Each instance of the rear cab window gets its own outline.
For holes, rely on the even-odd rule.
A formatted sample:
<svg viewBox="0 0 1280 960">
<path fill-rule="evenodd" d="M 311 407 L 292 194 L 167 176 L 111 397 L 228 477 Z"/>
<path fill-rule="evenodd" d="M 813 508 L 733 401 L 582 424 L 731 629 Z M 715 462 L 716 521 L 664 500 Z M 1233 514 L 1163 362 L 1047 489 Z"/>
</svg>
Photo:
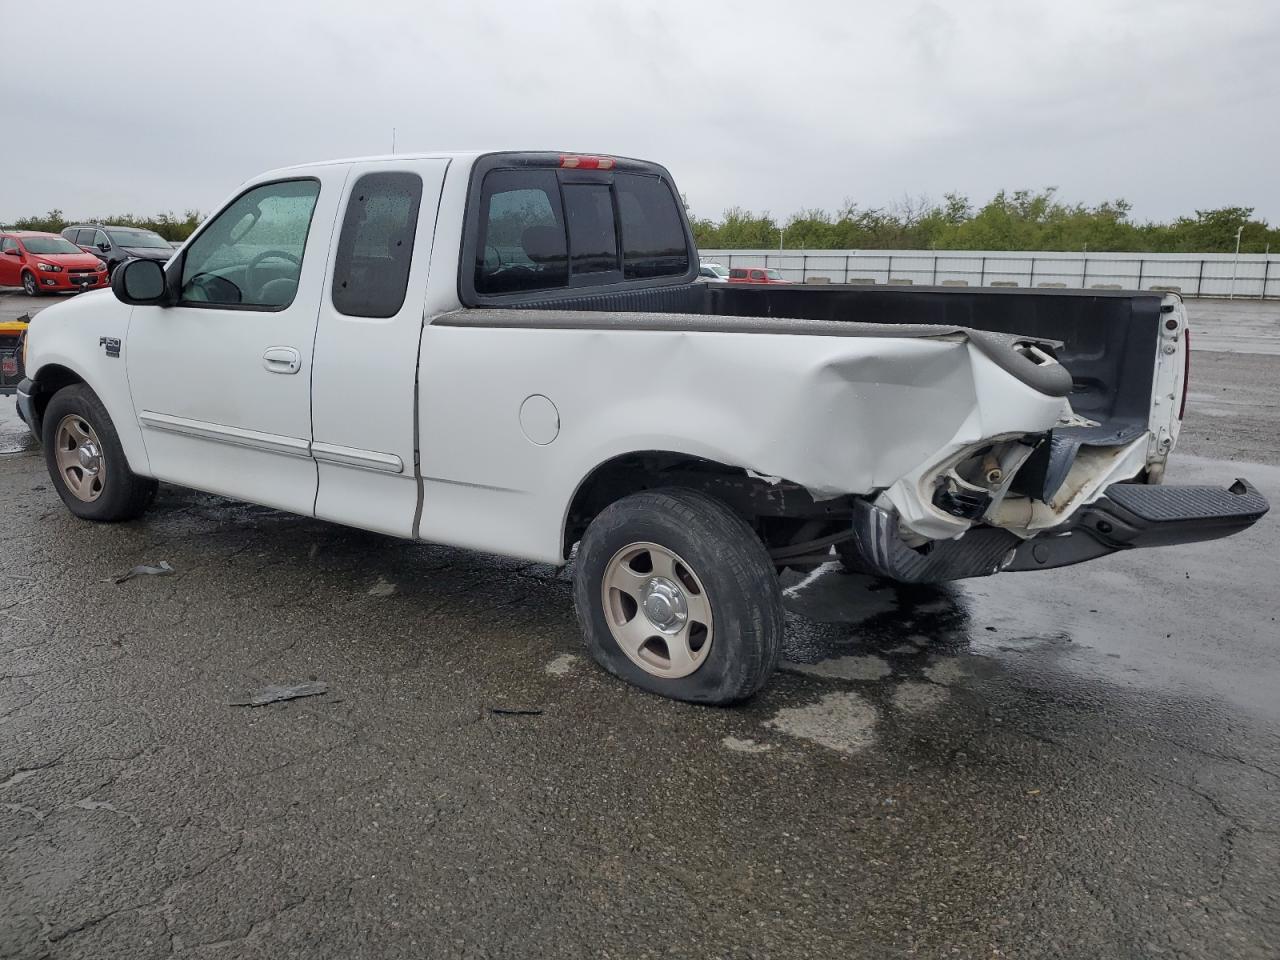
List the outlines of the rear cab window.
<svg viewBox="0 0 1280 960">
<path fill-rule="evenodd" d="M 697 261 L 678 199 L 662 169 L 635 161 L 611 161 L 607 169 L 567 169 L 560 166 L 560 155 L 495 155 L 480 159 L 474 169 L 464 243 L 461 293 L 466 304 L 524 299 L 554 291 L 619 284 L 640 286 L 691 281 L 697 274 Z"/>
</svg>

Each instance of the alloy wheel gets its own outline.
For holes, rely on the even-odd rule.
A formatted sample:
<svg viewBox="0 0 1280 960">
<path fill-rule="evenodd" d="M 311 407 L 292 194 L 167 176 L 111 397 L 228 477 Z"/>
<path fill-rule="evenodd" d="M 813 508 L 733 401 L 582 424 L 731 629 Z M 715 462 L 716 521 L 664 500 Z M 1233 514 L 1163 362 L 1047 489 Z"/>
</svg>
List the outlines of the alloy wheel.
<svg viewBox="0 0 1280 960">
<path fill-rule="evenodd" d="M 629 659 L 646 672 L 661 678 L 674 679 L 690 675 L 705 663 L 712 647 L 713 625 L 711 605 L 701 581 L 691 567 L 674 552 L 656 543 L 638 542 L 627 545 L 617 552 L 606 566 L 602 580 L 603 603 L 605 618 L 614 639 Z"/>
<path fill-rule="evenodd" d="M 107 473 L 106 464 L 98 436 L 87 420 L 77 414 L 68 414 L 59 422 L 55 436 L 55 459 L 60 474 L 69 491 L 79 500 L 88 503 L 96 501 L 103 494 Z"/>
</svg>

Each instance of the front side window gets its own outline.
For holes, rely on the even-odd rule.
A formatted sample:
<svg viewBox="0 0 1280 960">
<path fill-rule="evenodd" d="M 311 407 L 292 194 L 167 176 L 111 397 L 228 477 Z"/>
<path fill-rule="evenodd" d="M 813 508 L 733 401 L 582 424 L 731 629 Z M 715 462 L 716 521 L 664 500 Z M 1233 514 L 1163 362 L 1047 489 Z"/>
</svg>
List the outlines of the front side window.
<svg viewBox="0 0 1280 960">
<path fill-rule="evenodd" d="M 92 246 L 94 243 L 94 235 L 95 231 L 91 228 L 81 228 L 78 232 L 76 243 L 82 246 Z"/>
<path fill-rule="evenodd" d="M 546 289 L 566 286 L 568 279 L 568 258 L 565 228 L 556 173 L 548 170 L 498 170 L 485 175 L 480 206 L 480 233 L 477 247 L 474 280 L 476 291 L 482 295 Z"/>
<path fill-rule="evenodd" d="M 252 188 L 219 213 L 188 247 L 183 262 L 180 300 L 195 305 L 216 305 L 279 311 L 292 303 L 296 295 L 307 238 L 320 187 L 316 180 L 296 180 L 271 183 Z"/>
<path fill-rule="evenodd" d="M 418 174 L 405 172 L 368 173 L 358 179 L 352 188 L 336 253 L 332 297 L 334 307 L 341 315 L 387 319 L 399 312 L 405 300 L 423 184 Z"/>
<path fill-rule="evenodd" d="M 0 239 L 0 253 L 18 249 L 18 245 L 15 239 L 9 238 Z"/>
<path fill-rule="evenodd" d="M 106 235 L 103 231 L 96 231 L 93 236 L 92 243 L 100 247 L 105 246 L 111 246 Z"/>
</svg>

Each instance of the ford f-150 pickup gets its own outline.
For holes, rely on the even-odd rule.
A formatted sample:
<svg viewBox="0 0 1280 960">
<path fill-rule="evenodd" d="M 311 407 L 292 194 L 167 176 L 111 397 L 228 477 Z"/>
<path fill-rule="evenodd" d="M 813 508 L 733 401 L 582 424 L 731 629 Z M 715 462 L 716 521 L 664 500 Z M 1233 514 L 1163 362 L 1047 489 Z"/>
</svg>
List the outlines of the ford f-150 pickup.
<svg viewBox="0 0 1280 960">
<path fill-rule="evenodd" d="M 1243 479 L 1220 488 L 1161 485 L 1177 437 L 1188 378 L 1188 321 L 1180 298 L 1165 294 L 698 283 L 699 256 L 669 173 L 653 163 L 597 155 L 514 152 L 397 156 L 314 164 L 271 172 L 247 183 L 167 261 L 131 260 L 113 274 L 112 288 L 48 308 L 31 323 L 19 410 L 40 438 L 56 491 L 75 516 L 106 522 L 138 517 L 163 481 L 392 535 L 573 567 L 575 605 L 590 652 L 605 669 L 656 694 L 703 703 L 733 703 L 761 689 L 778 661 L 784 627 L 778 573 L 839 559 L 850 569 L 912 583 L 1059 567 L 1134 548 L 1220 537 L 1248 528 L 1269 506 Z"/>
</svg>

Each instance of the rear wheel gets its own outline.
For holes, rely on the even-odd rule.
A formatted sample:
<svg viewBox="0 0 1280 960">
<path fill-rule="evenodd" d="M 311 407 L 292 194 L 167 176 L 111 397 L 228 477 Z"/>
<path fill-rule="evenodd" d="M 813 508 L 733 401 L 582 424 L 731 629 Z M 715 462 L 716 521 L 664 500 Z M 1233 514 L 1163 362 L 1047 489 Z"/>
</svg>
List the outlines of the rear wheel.
<svg viewBox="0 0 1280 960">
<path fill-rule="evenodd" d="M 27 296 L 35 297 L 40 295 L 41 291 L 35 274 L 29 271 L 24 271 L 22 275 L 22 286 L 24 291 Z"/>
<path fill-rule="evenodd" d="M 114 426 L 99 398 L 86 384 L 76 384 L 59 390 L 50 401 L 43 415 L 43 444 L 47 469 L 59 495 L 70 511 L 80 518 L 106 522 L 131 519 L 141 514 L 154 499 L 157 488 L 156 481 L 136 475 L 129 467 Z"/>
<path fill-rule="evenodd" d="M 673 489 L 638 493 L 615 502 L 594 519 L 581 541 L 575 565 L 574 601 L 590 654 L 604 669 L 645 690 L 675 699 L 708 704 L 729 704 L 751 696 L 764 686 L 778 663 L 783 632 L 782 600 L 772 562 L 755 532 L 723 503 L 696 491 Z"/>
</svg>

